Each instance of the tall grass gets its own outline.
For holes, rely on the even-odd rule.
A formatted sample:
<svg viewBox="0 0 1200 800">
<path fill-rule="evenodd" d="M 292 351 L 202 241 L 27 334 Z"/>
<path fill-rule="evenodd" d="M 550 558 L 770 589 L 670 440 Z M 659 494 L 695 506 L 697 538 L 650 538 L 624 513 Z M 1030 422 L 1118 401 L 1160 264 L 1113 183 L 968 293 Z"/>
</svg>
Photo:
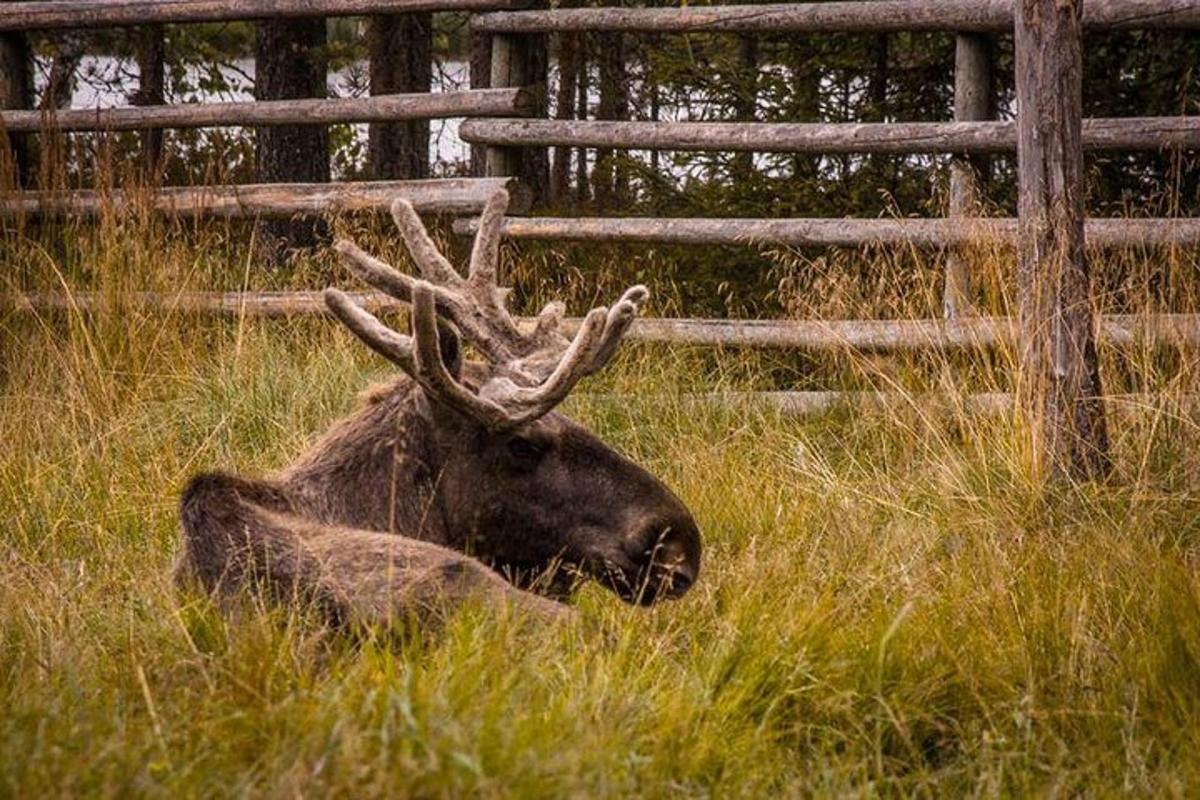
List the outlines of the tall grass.
<svg viewBox="0 0 1200 800">
<path fill-rule="evenodd" d="M 347 279 L 334 263 L 320 258 L 266 274 L 238 228 L 177 226 L 135 215 L 46 231 L 12 230 L 1 244 L 9 289 L 98 290 L 110 299 L 96 311 L 4 316 L 0 331 L 0 795 L 541 796 L 809 795 L 1194 795 L 1200 783 L 1200 457 L 1195 354 L 1148 346 L 1104 351 L 1117 471 L 1105 485 L 1044 485 L 1029 474 L 1024 432 L 1007 416 L 969 413 L 964 393 L 1010 389 L 1009 355 L 817 356 L 632 346 L 564 409 L 671 483 L 697 515 L 707 547 L 700 582 L 683 600 L 640 611 L 591 586 L 579 597 L 579 624 L 539 631 L 490 609 L 465 609 L 443 629 L 399 640 L 346 642 L 299 613 L 269 608 L 228 623 L 201 598 L 177 594 L 167 579 L 177 541 L 176 496 L 190 474 L 212 466 L 258 474 L 285 464 L 389 368 L 326 321 L 201 320 L 122 303 L 124 289 L 272 288 Z M 937 268 L 919 254 L 879 255 L 857 272 L 792 253 L 777 253 L 780 305 L 793 316 L 929 315 L 936 306 Z M 697 407 L 686 395 L 697 390 L 776 388 L 886 388 L 900 402 L 793 419 L 759 406 Z M 1165 299 L 1138 261 L 1098 260 L 1103 303 L 1122 310 L 1188 306 L 1187 256 L 1174 254 L 1158 270 L 1183 287 Z M 573 311 L 627 279 L 629 263 L 596 257 L 571 285 Z M 559 286 L 537 250 L 513 264 L 531 305 Z M 1003 309 L 1006 256 L 985 253 L 976 268 L 988 281 L 988 302 Z M 401 260 L 382 228 L 345 219 L 337 223 Z M 658 311 L 687 311 L 684 299 L 663 283 Z"/>
</svg>

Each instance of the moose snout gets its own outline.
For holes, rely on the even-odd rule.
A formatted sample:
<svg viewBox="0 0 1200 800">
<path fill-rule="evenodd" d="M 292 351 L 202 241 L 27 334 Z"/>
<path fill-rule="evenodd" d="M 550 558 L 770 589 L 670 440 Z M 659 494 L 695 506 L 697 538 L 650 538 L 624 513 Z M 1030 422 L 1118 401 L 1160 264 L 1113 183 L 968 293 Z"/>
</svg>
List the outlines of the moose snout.
<svg viewBox="0 0 1200 800">
<path fill-rule="evenodd" d="M 636 585 L 630 598 L 646 606 L 664 598 L 677 598 L 687 592 L 698 577 L 701 551 L 699 528 L 689 513 L 681 512 L 645 521 L 626 543 L 626 553 L 638 567 Z"/>
</svg>

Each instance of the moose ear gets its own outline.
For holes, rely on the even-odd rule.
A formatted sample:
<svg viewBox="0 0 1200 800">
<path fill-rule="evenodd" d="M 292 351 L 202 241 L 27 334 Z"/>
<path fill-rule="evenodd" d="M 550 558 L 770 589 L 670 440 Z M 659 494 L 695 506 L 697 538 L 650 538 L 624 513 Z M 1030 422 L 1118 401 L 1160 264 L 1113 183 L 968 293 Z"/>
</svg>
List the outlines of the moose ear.
<svg viewBox="0 0 1200 800">
<path fill-rule="evenodd" d="M 456 329 L 451 323 L 439 318 L 437 324 L 439 347 L 443 362 L 450 375 L 456 379 L 461 378 L 462 364 L 462 352 L 460 336 Z"/>
</svg>

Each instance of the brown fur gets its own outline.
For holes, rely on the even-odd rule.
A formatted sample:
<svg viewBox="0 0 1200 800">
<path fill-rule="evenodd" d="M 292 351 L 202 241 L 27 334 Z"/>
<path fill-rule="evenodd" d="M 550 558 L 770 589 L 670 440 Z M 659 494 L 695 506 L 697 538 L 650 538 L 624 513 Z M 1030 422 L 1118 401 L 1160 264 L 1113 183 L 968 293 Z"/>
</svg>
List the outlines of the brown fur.
<svg viewBox="0 0 1200 800">
<path fill-rule="evenodd" d="M 336 620 L 386 621 L 403 609 L 423 612 L 477 595 L 492 601 L 507 598 L 535 612 L 554 616 L 557 606 L 500 580 L 482 561 L 518 585 L 564 598 L 578 575 L 593 576 L 627 600 L 646 604 L 685 592 L 699 573 L 700 533 L 684 505 L 656 479 L 553 410 L 581 379 L 607 363 L 649 294 L 645 286 L 630 287 L 613 307 L 592 309 L 569 341 L 561 330 L 562 304 L 548 304 L 531 330 L 522 331 L 505 307 L 506 291 L 496 284 L 500 237 L 508 196 L 500 190 L 485 204 L 466 279 L 438 252 L 411 204 L 398 198 L 392 214 L 424 279 L 404 275 L 346 241 L 334 245 L 360 278 L 412 304 L 411 337 L 392 330 L 335 288 L 324 293 L 329 310 L 368 346 L 400 367 L 408 376 L 369 393 L 368 402 L 277 476 L 259 481 L 215 473 L 197 477 L 184 492 L 181 510 L 184 538 L 181 571 L 220 596 L 258 587 L 277 599 L 304 596 Z M 466 335 L 487 363 L 463 364 L 460 335 Z"/>
<path fill-rule="evenodd" d="M 368 392 L 365 403 L 279 474 L 259 480 L 211 472 L 195 477 L 182 496 L 183 549 L 179 572 L 215 594 L 228 596 L 254 587 L 275 599 L 303 597 L 326 612 L 331 621 L 387 622 L 400 614 L 441 610 L 470 597 L 511 602 L 538 616 L 559 617 L 567 608 L 501 580 L 497 571 L 519 585 L 562 598 L 570 592 L 575 574 L 593 575 L 628 600 L 645 603 L 686 590 L 699 568 L 699 535 L 689 513 L 666 487 L 563 416 L 553 413 L 511 432 L 497 434 L 427 398 L 411 380 L 403 378 Z"/>
</svg>

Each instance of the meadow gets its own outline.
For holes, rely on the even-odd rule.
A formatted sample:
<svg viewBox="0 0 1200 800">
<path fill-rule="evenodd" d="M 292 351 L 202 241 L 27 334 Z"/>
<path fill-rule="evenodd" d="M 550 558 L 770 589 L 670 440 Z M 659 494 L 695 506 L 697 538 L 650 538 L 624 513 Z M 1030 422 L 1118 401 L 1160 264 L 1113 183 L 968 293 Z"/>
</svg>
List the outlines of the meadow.
<svg viewBox="0 0 1200 800">
<path fill-rule="evenodd" d="M 106 300 L 92 310 L 0 314 L 0 796 L 487 796 L 1194 796 L 1200 785 L 1200 380 L 1195 353 L 1145 345 L 1103 350 L 1115 470 L 1102 485 L 1045 481 L 1031 469 L 1025 429 L 1011 414 L 974 414 L 967 394 L 1012 389 L 1010 357 L 810 355 L 629 345 L 608 372 L 586 383 L 563 409 L 666 480 L 695 512 L 706 546 L 700 580 L 682 600 L 637 610 L 594 585 L 581 590 L 578 621 L 542 629 L 502 609 L 466 608 L 437 630 L 349 641 L 297 610 L 263 609 L 229 622 L 205 598 L 176 591 L 169 574 L 178 542 L 177 495 L 191 474 L 215 466 L 258 475 L 283 465 L 391 369 L 335 324 L 322 320 L 205 319 L 122 302 L 123 290 L 348 285 L 347 275 L 323 256 L 268 275 L 235 230 L 106 217 L 97 227 L 11 228 L 0 242 L 4 292 L 98 290 Z M 857 273 L 776 252 L 779 303 L 791 314 L 918 316 L 936 305 L 937 269 L 916 253 L 874 254 L 873 269 Z M 1187 305 L 1196 262 L 1176 253 L 1135 263 L 1097 262 L 1103 302 L 1134 312 L 1161 303 Z M 887 389 L 897 402 L 794 418 L 746 401 L 698 407 L 688 393 L 786 387 Z M 600 255 L 570 275 L 572 312 L 630 277 L 628 261 Z M 531 304 L 564 283 L 547 276 L 555 256 L 531 248 L 508 256 Z M 982 254 L 989 302 L 1005 303 L 1006 258 Z M 680 311 L 675 279 L 660 280 L 654 313 Z M 339 220 L 382 249 L 384 227 Z"/>
</svg>

